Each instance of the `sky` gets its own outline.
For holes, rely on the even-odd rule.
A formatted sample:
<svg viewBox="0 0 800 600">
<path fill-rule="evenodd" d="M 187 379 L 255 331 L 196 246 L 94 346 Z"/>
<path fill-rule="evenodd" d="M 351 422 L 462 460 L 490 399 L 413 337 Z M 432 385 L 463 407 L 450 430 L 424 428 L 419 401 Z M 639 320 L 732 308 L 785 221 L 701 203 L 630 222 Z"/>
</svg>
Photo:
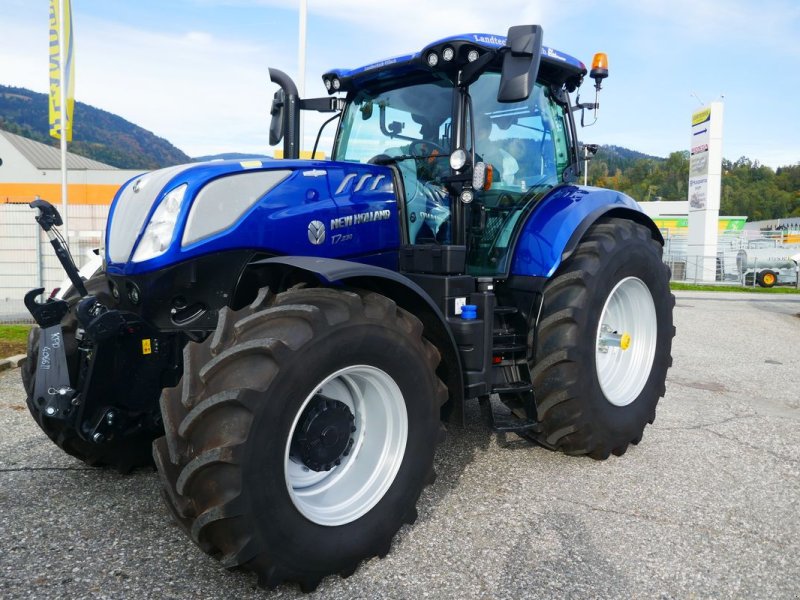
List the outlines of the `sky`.
<svg viewBox="0 0 800 600">
<path fill-rule="evenodd" d="M 691 114 L 707 102 L 724 100 L 723 156 L 734 161 L 743 155 L 774 168 L 800 162 L 800 120 L 796 106 L 800 98 L 800 1 L 791 0 L 513 0 L 439 2 L 417 0 L 308 0 L 305 96 L 326 96 L 320 75 L 332 68 L 353 68 L 391 56 L 415 52 L 434 40 L 463 32 L 505 33 L 510 25 L 539 23 L 544 29 L 544 44 L 572 55 L 589 65 L 595 51 L 608 53 L 610 74 L 603 87 L 597 124 L 578 131 L 583 142 L 618 145 L 660 157 L 689 147 Z M 298 80 L 298 0 L 72 0 L 76 58 L 76 99 L 114 113 L 165 138 L 191 156 L 232 152 L 272 154 L 268 142 L 269 108 L 276 87 L 269 82 L 268 67 L 279 68 Z M 0 0 L 0 83 L 48 92 L 48 0 Z M 311 149 L 318 126 L 326 117 L 314 114 L 305 118 L 304 149 Z M 586 77 L 582 101 L 593 101 L 593 82 Z M 330 141 L 330 126 L 323 140 Z"/>
</svg>

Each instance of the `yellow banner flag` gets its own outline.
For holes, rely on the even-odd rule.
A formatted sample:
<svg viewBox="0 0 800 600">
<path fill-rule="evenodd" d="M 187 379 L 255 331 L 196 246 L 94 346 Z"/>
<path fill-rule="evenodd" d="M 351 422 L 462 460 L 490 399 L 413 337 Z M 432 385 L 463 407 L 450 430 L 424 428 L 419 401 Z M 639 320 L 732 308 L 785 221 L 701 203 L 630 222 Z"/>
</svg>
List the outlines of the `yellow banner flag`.
<svg viewBox="0 0 800 600">
<path fill-rule="evenodd" d="M 59 140 L 61 136 L 62 126 L 61 85 L 66 85 L 66 105 L 64 131 L 68 142 L 72 141 L 74 105 L 74 46 L 72 32 L 71 0 L 50 0 L 49 64 L 50 84 L 49 111 L 50 135 Z M 64 74 L 61 69 L 61 35 L 64 39 Z M 64 1 L 64 24 L 61 23 L 61 1 Z"/>
</svg>

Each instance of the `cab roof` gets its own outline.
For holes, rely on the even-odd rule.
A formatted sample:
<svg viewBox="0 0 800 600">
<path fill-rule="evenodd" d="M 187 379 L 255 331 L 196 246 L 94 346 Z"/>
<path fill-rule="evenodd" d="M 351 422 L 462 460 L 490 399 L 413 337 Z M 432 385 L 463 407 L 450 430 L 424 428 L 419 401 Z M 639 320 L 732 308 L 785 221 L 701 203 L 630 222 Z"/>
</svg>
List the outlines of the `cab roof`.
<svg viewBox="0 0 800 600">
<path fill-rule="evenodd" d="M 329 93 L 362 89 L 385 88 L 413 81 L 447 75 L 465 64 L 471 51 L 476 51 L 479 56 L 490 51 L 495 51 L 506 46 L 506 36 L 486 33 L 467 33 L 444 38 L 429 44 L 418 52 L 389 58 L 353 69 L 333 69 L 323 74 L 323 81 Z M 565 53 L 542 46 L 539 78 L 558 85 L 566 85 L 570 92 L 579 86 L 587 72 L 583 62 Z M 445 48 L 452 48 L 454 57 L 446 62 L 442 57 Z M 437 54 L 438 62 L 434 67 L 428 63 L 428 57 L 432 52 Z M 498 56 L 496 68 L 500 67 L 500 60 Z"/>
</svg>

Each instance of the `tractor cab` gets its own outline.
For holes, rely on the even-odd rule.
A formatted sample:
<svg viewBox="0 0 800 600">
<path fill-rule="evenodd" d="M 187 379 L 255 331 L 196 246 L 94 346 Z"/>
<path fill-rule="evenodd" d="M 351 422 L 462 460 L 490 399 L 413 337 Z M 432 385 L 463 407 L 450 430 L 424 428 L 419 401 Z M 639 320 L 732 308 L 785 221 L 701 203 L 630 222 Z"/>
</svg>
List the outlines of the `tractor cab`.
<svg viewBox="0 0 800 600">
<path fill-rule="evenodd" d="M 541 28 L 533 26 L 512 28 L 509 39 L 487 34 L 463 34 L 435 42 L 416 54 L 398 57 L 350 71 L 334 70 L 322 76 L 328 92 L 347 92 L 345 106 L 332 151 L 336 161 L 391 165 L 402 190 L 401 211 L 408 254 L 426 256 L 434 244 L 438 251 L 467 257 L 462 272 L 482 276 L 496 276 L 507 272 L 514 234 L 521 215 L 550 189 L 575 177 L 578 163 L 577 142 L 567 93 L 578 87 L 587 71 L 582 62 L 541 45 Z M 414 271 L 414 259 L 405 262 L 405 270 Z"/>
</svg>

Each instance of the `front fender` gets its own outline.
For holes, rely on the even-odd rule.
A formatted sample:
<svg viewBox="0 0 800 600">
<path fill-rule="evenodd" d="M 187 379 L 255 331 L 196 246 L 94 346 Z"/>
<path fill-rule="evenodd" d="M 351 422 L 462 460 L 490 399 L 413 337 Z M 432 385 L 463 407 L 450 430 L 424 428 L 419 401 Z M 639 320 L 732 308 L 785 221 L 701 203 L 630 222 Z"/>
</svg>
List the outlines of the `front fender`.
<svg viewBox="0 0 800 600">
<path fill-rule="evenodd" d="M 280 256 L 260 260 L 251 264 L 254 269 L 286 268 L 313 274 L 325 285 L 347 285 L 376 292 L 394 300 L 397 305 L 413 314 L 422 321 L 426 337 L 440 352 L 442 361 L 441 374 L 449 390 L 450 402 L 443 409 L 443 417 L 457 421 L 463 418 L 464 388 L 463 372 L 460 354 L 452 331 L 448 324 L 447 317 L 435 300 L 419 285 L 403 275 L 385 268 L 359 262 L 317 257 L 295 256 Z"/>
<path fill-rule="evenodd" d="M 605 189 L 570 185 L 555 188 L 533 208 L 519 231 L 511 264 L 510 275 L 551 277 L 560 265 L 572 252 L 589 227 L 602 216 L 618 216 L 630 219 L 648 226 L 656 239 L 663 243 L 663 239 L 656 225 L 632 198 L 621 192 Z"/>
</svg>

